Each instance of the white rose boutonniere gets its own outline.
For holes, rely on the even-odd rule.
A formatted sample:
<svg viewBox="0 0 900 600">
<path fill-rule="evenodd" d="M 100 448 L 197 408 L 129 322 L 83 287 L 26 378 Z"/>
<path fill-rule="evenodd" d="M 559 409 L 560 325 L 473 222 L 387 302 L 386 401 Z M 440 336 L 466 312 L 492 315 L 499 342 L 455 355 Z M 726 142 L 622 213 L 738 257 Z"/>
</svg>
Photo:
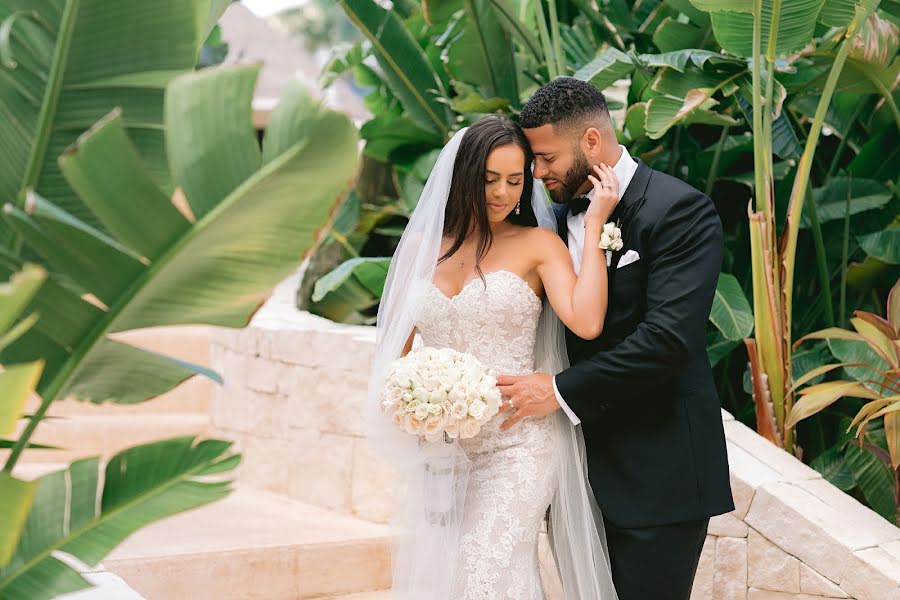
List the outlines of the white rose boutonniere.
<svg viewBox="0 0 900 600">
<path fill-rule="evenodd" d="M 599 244 L 599 248 L 605 251 L 609 250 L 618 251 L 623 248 L 623 243 L 621 229 L 619 228 L 617 223 L 608 222 L 603 227 Z"/>
</svg>

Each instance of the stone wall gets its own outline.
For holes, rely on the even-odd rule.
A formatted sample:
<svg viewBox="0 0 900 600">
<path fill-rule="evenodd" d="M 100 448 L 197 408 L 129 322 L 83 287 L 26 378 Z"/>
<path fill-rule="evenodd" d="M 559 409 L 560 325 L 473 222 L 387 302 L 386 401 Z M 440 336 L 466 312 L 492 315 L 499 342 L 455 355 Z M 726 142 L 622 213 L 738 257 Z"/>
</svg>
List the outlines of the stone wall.
<svg viewBox="0 0 900 600">
<path fill-rule="evenodd" d="M 361 411 L 374 345 L 373 328 L 338 325 L 293 309 L 295 279 L 282 285 L 245 330 L 215 330 L 211 336 L 213 367 L 222 373 L 227 383 L 214 391 L 212 416 L 217 435 L 233 438 L 245 457 L 239 473 L 240 481 L 315 505 L 379 522 L 386 522 L 390 514 L 393 473 L 368 452 L 362 429 Z M 712 520 L 698 571 L 692 600 L 761 600 L 843 598 L 866 600 L 900 600 L 900 530 L 824 480 L 818 473 L 771 444 L 723 411 L 736 510 Z"/>
</svg>

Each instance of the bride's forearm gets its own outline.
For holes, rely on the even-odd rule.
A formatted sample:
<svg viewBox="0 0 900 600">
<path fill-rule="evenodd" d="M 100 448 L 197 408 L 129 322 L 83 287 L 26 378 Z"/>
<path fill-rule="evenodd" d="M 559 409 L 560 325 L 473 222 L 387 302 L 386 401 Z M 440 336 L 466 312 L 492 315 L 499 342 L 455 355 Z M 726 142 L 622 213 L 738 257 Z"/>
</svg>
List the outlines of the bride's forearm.
<svg viewBox="0 0 900 600">
<path fill-rule="evenodd" d="M 579 336 L 591 339 L 596 337 L 602 332 L 607 305 L 607 269 L 605 252 L 599 248 L 602 226 L 586 222 L 583 251 L 580 272 L 572 296 L 572 310 L 577 322 L 577 330 L 573 329 Z"/>
</svg>

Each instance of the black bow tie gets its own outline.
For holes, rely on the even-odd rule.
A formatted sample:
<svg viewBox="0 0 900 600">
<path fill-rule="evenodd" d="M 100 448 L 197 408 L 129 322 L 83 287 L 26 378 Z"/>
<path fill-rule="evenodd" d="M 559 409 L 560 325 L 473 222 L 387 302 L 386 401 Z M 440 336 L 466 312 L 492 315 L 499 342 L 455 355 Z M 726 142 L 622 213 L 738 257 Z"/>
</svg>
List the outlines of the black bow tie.
<svg viewBox="0 0 900 600">
<path fill-rule="evenodd" d="M 568 207 L 574 217 L 586 211 L 590 204 L 590 199 L 586 196 L 580 196 L 572 199 L 568 202 Z"/>
</svg>

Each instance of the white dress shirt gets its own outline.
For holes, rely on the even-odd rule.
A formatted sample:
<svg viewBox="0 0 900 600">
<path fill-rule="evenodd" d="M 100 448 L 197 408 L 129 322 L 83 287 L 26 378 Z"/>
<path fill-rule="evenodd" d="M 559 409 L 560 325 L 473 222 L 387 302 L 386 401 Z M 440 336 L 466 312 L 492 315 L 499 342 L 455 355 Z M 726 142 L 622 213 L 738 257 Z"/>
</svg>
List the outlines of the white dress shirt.
<svg viewBox="0 0 900 600">
<path fill-rule="evenodd" d="M 581 261 L 583 253 L 584 239 L 584 226 L 585 212 L 575 215 L 570 212 L 567 216 L 568 240 L 568 249 L 571 256 L 576 274 L 580 272 Z M 619 183 L 619 196 L 620 200 L 631 181 L 637 169 L 637 164 L 632 158 L 625 147 L 620 145 L 622 153 L 617 163 L 612 167 Z M 553 383 L 555 395 L 562 409 L 574 424 L 578 425 L 581 421 L 562 398 L 558 390 L 554 376 Z M 587 195 L 588 199 L 593 199 L 594 192 L 593 187 Z M 611 260 L 611 255 L 607 253 L 607 260 Z"/>
</svg>

